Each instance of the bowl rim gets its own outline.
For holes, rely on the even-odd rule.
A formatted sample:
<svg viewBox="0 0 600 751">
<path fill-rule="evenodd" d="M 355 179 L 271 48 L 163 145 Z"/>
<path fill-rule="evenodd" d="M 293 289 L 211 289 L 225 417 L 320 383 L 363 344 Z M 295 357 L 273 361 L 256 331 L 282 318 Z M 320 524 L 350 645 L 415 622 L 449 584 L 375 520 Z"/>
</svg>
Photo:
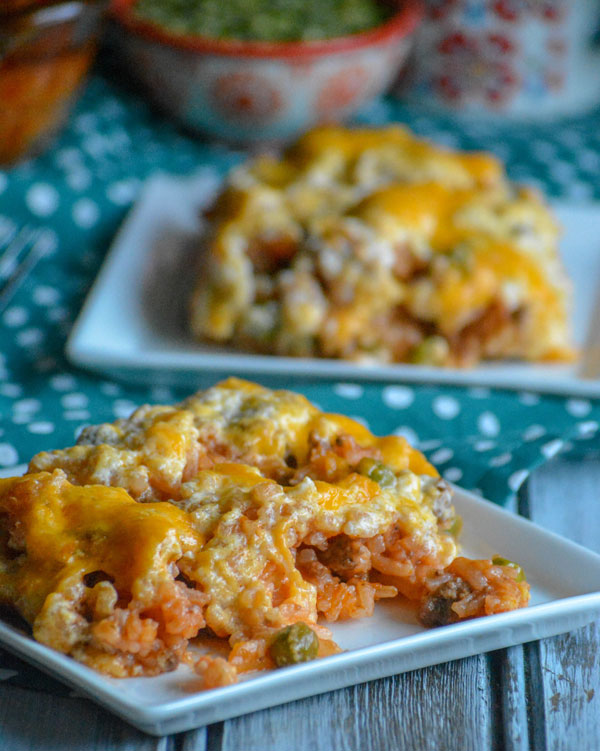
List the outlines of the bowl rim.
<svg viewBox="0 0 600 751">
<path fill-rule="evenodd" d="M 204 53 L 211 53 L 231 57 L 246 57 L 270 59 L 285 58 L 300 58 L 352 51 L 380 44 L 395 39 L 406 37 L 412 33 L 424 15 L 424 0 L 392 0 L 397 10 L 382 24 L 366 31 L 322 40 L 285 42 L 269 42 L 212 38 L 189 34 L 179 34 L 168 30 L 159 24 L 136 17 L 132 10 L 133 6 L 137 0 L 111 0 L 111 14 L 131 32 L 178 49 Z"/>
</svg>

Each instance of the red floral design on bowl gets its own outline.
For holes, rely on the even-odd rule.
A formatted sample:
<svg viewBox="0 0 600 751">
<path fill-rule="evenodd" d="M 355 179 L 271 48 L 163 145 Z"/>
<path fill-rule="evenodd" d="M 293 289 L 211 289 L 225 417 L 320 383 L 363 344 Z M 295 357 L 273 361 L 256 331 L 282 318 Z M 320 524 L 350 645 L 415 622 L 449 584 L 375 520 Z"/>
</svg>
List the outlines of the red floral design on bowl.
<svg viewBox="0 0 600 751">
<path fill-rule="evenodd" d="M 271 85 L 268 78 L 252 73 L 235 72 L 223 74 L 215 79 L 209 94 L 210 99 L 216 110 L 229 120 L 239 120 L 251 122 L 261 121 L 268 122 L 273 120 L 282 109 L 282 98 L 278 89 Z"/>
</svg>

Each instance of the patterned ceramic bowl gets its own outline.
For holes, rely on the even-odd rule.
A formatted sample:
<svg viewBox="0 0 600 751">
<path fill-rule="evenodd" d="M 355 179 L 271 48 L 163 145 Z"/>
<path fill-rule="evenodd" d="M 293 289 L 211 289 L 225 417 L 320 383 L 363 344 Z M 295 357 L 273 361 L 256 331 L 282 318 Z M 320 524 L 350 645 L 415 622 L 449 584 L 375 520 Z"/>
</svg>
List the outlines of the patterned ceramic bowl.
<svg viewBox="0 0 600 751">
<path fill-rule="evenodd" d="M 443 109 L 475 116 L 504 116 L 532 120 L 543 120 L 549 117 L 573 116 L 600 103 L 600 51 L 598 45 L 598 31 L 600 24 L 600 3 L 595 0 L 457 0 L 426 0 L 426 16 L 415 37 L 415 52 L 409 75 L 404 77 L 398 93 L 430 108 Z"/>
<path fill-rule="evenodd" d="M 174 34 L 159 26 L 139 19 L 131 11 L 136 0 L 113 0 L 113 11 L 123 32 L 123 50 L 128 67 L 156 103 L 188 128 L 236 142 L 285 140 L 321 122 L 340 120 L 350 115 L 362 104 L 384 91 L 396 76 L 408 53 L 413 31 L 422 15 L 421 0 L 393 0 L 398 11 L 382 25 L 366 32 L 322 41 L 298 42 L 259 42 L 226 40 Z"/>
</svg>

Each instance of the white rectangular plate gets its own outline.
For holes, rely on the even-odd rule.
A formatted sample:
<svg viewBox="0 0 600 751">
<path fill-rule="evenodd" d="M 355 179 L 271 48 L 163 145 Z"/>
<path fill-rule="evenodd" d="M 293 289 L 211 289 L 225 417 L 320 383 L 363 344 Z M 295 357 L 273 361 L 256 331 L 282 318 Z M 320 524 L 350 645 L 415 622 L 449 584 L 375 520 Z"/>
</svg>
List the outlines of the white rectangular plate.
<svg viewBox="0 0 600 751">
<path fill-rule="evenodd" d="M 121 378 L 137 381 L 197 387 L 199 372 L 225 371 L 229 374 L 268 374 L 347 379 L 353 378 L 493 386 L 595 397 L 600 395 L 600 204 L 573 206 L 559 204 L 554 207 L 564 230 L 561 248 L 565 266 L 575 288 L 572 322 L 575 343 L 583 353 L 577 365 L 511 363 L 485 364 L 469 370 L 439 368 L 407 364 L 391 365 L 367 365 L 336 360 L 244 354 L 221 346 L 195 343 L 186 329 L 186 308 L 193 283 L 201 228 L 200 211 L 217 189 L 214 180 L 202 175 L 186 179 L 158 175 L 150 181 L 119 232 L 68 341 L 67 352 L 73 362 Z"/>
<path fill-rule="evenodd" d="M 332 632 L 344 653 L 296 666 L 257 674 L 235 685 L 204 692 L 198 692 L 198 679 L 187 667 L 158 677 L 117 680 L 105 677 L 38 643 L 11 625 L 0 622 L 0 643 L 25 659 L 64 681 L 145 732 L 158 735 L 174 733 L 327 691 L 576 629 L 596 619 L 600 614 L 600 556 L 455 487 L 454 502 L 464 521 L 462 537 L 464 553 L 472 557 L 488 558 L 497 553 L 523 565 L 532 591 L 531 605 L 523 609 L 429 630 L 419 625 L 411 614 L 395 602 L 377 604 L 374 617 L 333 625 Z"/>
</svg>

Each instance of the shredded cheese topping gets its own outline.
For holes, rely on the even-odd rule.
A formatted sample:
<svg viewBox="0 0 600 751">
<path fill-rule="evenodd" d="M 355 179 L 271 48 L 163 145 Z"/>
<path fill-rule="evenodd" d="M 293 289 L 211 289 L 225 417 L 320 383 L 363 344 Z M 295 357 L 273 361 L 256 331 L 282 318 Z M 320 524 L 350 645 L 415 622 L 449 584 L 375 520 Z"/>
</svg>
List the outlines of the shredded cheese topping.
<svg viewBox="0 0 600 751">
<path fill-rule="evenodd" d="M 209 214 L 200 274 L 191 306 L 191 325 L 196 336 L 266 353 L 459 366 L 471 365 L 483 359 L 514 357 L 530 360 L 572 359 L 568 325 L 569 287 L 557 251 L 558 228 L 549 210 L 534 192 L 511 185 L 498 161 L 490 155 L 452 152 L 422 141 L 401 127 L 368 130 L 325 127 L 306 134 L 281 159 L 261 156 L 231 174 L 227 187 Z"/>
<path fill-rule="evenodd" d="M 154 675 L 188 661 L 204 677 L 205 687 L 230 683 L 239 672 L 274 666 L 268 647 L 281 628 L 301 621 L 315 630 L 321 656 L 337 650 L 319 616 L 329 620 L 371 615 L 376 599 L 405 595 L 422 609 L 424 621 L 441 596 L 436 589 L 457 579 L 450 568 L 456 562 L 455 515 L 447 486 L 421 454 L 399 436 L 377 437 L 348 417 L 323 413 L 298 394 L 271 390 L 237 379 L 230 379 L 175 406 L 144 406 L 126 420 L 85 429 L 75 447 L 36 455 L 24 477 L 0 480 L 0 602 L 11 605 L 32 625 L 34 638 L 113 676 Z M 527 586 L 515 580 L 514 568 L 467 561 L 471 584 L 465 583 L 449 617 L 471 617 L 523 605 L 527 600 Z M 229 641 L 229 659 L 197 653 L 215 637 Z M 484 575 L 468 566 L 487 564 Z"/>
</svg>

